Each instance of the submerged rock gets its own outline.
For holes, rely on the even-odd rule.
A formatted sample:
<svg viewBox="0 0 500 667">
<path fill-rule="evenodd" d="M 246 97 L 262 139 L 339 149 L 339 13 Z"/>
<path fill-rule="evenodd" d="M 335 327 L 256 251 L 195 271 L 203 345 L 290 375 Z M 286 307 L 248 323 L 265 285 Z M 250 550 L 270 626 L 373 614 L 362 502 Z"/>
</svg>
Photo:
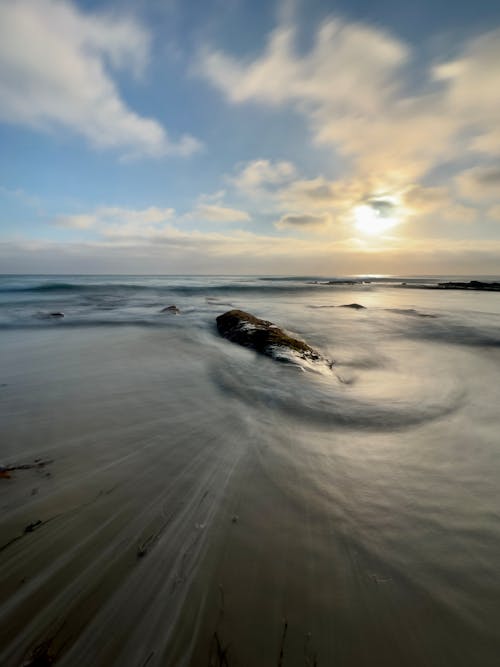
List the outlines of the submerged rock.
<svg viewBox="0 0 500 667">
<path fill-rule="evenodd" d="M 52 312 L 48 314 L 48 317 L 53 318 L 64 318 L 64 313 L 59 311 L 55 312 Z"/>
<path fill-rule="evenodd" d="M 418 311 L 415 309 L 403 309 L 391 308 L 387 311 L 398 314 L 424 318 L 435 318 L 438 316 L 434 314 L 425 313 Z"/>
<path fill-rule="evenodd" d="M 180 312 L 179 308 L 175 305 L 171 305 L 162 309 L 160 312 L 163 313 L 169 312 L 173 314 L 180 314 Z"/>
<path fill-rule="evenodd" d="M 345 304 L 338 307 L 357 309 L 355 310 L 364 309 L 367 307 L 356 303 L 352 303 L 350 304 Z"/>
<path fill-rule="evenodd" d="M 226 312 L 216 318 L 218 331 L 224 337 L 231 341 L 281 361 L 292 361 L 297 358 L 309 361 L 322 361 L 331 366 L 333 362 L 328 362 L 316 351 L 303 341 L 292 337 L 271 322 L 256 317 L 244 311 L 235 309 Z"/>
</svg>

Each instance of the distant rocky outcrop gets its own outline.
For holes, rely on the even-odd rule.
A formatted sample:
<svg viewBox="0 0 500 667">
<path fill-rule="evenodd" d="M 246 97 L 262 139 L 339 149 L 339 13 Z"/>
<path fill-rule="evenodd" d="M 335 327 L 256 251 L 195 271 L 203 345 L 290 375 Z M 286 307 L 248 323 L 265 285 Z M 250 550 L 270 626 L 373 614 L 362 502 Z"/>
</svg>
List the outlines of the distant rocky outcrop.
<svg viewBox="0 0 500 667">
<path fill-rule="evenodd" d="M 220 334 L 227 339 L 242 346 L 253 349 L 260 353 L 281 361 L 293 361 L 299 359 L 315 362 L 323 362 L 331 367 L 332 363 L 304 342 L 291 336 L 271 322 L 256 317 L 244 311 L 235 309 L 226 312 L 216 318 L 217 328 Z"/>
<path fill-rule="evenodd" d="M 346 279 L 336 279 L 338 280 L 318 281 L 319 280 L 310 281 L 309 284 L 322 285 L 339 285 L 337 286 L 347 285 L 352 286 L 358 284 L 363 281 L 356 280 Z"/>
<path fill-rule="evenodd" d="M 416 289 L 443 290 L 454 290 L 477 291 L 489 291 L 500 292 L 500 282 L 471 280 L 467 282 L 455 281 L 440 282 L 436 284 L 408 283 L 404 282 L 398 285 L 393 285 L 397 287 Z"/>
<path fill-rule="evenodd" d="M 162 309 L 160 312 L 163 313 L 180 314 L 180 312 L 179 308 L 175 305 L 171 305 Z"/>
<path fill-rule="evenodd" d="M 350 308 L 358 310 L 363 309 L 367 308 L 366 307 L 360 304 L 356 303 L 353 303 L 349 304 L 345 304 L 338 307 L 346 308 Z"/>
<path fill-rule="evenodd" d="M 488 282 L 472 280 L 468 282 L 456 282 L 454 281 L 438 283 L 438 289 L 472 290 L 495 291 L 500 291 L 500 282 Z"/>
</svg>

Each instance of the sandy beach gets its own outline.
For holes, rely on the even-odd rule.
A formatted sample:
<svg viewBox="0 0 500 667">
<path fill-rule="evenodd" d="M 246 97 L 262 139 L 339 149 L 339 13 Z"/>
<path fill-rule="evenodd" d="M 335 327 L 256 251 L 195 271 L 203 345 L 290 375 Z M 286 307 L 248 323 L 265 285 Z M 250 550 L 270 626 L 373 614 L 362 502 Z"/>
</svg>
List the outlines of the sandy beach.
<svg viewBox="0 0 500 667">
<path fill-rule="evenodd" d="M 367 665 L 495 665 L 500 647 L 497 629 L 499 590 L 497 567 L 500 544 L 498 474 L 498 344 L 490 336 L 499 317 L 496 294 L 481 295 L 482 305 L 468 295 L 347 286 L 320 291 L 242 294 L 228 286 L 226 294 L 207 298 L 203 292 L 179 300 L 180 313 L 156 326 L 129 324 L 69 325 L 72 304 L 64 305 L 66 323 L 1 330 L 0 420 L 2 425 L 1 463 L 11 468 L 0 481 L 1 524 L 0 567 L 0 663 L 7 666 L 58 664 L 67 666 L 240 665 L 258 666 Z M 229 302 L 275 320 L 337 361 L 331 377 L 280 364 L 220 338 L 213 323 Z M 356 300 L 368 306 L 362 312 L 336 307 Z"/>
</svg>

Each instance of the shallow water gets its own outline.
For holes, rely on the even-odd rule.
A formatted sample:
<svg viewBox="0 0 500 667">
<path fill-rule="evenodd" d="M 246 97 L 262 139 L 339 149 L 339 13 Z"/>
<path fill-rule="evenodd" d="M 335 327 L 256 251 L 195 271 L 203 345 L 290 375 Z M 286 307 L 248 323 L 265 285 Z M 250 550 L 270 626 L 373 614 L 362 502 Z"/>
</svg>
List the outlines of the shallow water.
<svg viewBox="0 0 500 667">
<path fill-rule="evenodd" d="M 246 665 L 497 665 L 500 651 L 500 491 L 498 483 L 500 468 L 500 294 L 406 289 L 387 279 L 355 286 L 312 284 L 316 277 L 272 280 L 245 278 L 38 277 L 0 277 L 0 464 L 24 464 L 40 458 L 51 462 L 39 468 L 13 471 L 10 479 L 0 479 L 0 664 L 28 665 L 38 649 L 65 665 Z M 331 372 L 278 363 L 219 338 L 214 317 L 235 306 L 284 327 L 336 362 Z M 181 315 L 159 312 L 175 302 Z M 366 309 L 337 308 L 356 301 Z M 55 320 L 46 315 L 60 310 L 66 317 Z"/>
</svg>

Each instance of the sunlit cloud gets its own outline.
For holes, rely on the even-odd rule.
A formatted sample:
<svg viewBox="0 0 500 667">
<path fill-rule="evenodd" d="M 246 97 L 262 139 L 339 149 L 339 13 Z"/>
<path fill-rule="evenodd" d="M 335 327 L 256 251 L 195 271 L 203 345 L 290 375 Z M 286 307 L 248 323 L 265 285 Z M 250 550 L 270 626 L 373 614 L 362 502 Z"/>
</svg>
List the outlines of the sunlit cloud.
<svg viewBox="0 0 500 667">
<path fill-rule="evenodd" d="M 185 217 L 196 220 L 220 223 L 242 222 L 250 220 L 249 214 L 245 211 L 217 204 L 200 204 Z"/>
<path fill-rule="evenodd" d="M 487 217 L 492 220 L 496 222 L 500 222 L 500 203 L 499 205 L 495 205 L 489 208 L 487 212 Z"/>
<path fill-rule="evenodd" d="M 268 190 L 290 181 L 296 176 L 296 169 L 294 165 L 287 161 L 272 161 L 265 159 L 257 159 L 241 165 L 237 168 L 237 173 L 229 177 L 228 180 L 236 189 L 240 190 L 248 195 L 254 195 L 262 190 Z"/>
<path fill-rule="evenodd" d="M 498 110 L 500 103 L 500 88 L 498 84 L 500 80 L 500 29 L 469 39 L 455 60 L 434 67 L 434 77 L 446 84 L 445 94 L 449 113 L 453 114 L 460 128 L 467 128 L 470 132 L 470 148 L 488 155 L 500 155 L 500 129 L 498 123 Z"/>
<path fill-rule="evenodd" d="M 458 223 L 470 224 L 476 222 L 478 218 L 478 213 L 476 209 L 460 204 L 456 204 L 456 203 L 442 209 L 440 213 L 441 218 L 447 221 Z"/>
<path fill-rule="evenodd" d="M 406 83 L 406 68 L 415 62 L 416 57 L 409 45 L 385 31 L 371 26 L 331 19 L 320 25 L 309 51 L 299 51 L 296 46 L 296 30 L 288 25 L 279 26 L 270 36 L 263 52 L 252 60 L 237 58 L 217 49 L 205 49 L 199 64 L 199 72 L 224 94 L 232 104 L 255 102 L 272 107 L 292 105 L 308 120 L 316 143 L 333 145 L 341 154 L 354 160 L 358 173 L 371 176 L 382 172 L 389 187 L 403 187 L 419 178 L 434 166 L 461 155 L 464 149 L 463 131 L 469 132 L 472 140 L 464 148 L 500 153 L 500 135 L 497 119 L 500 92 L 497 84 L 500 77 L 500 42 L 497 31 L 475 39 L 463 46 L 461 57 L 451 63 L 444 63 L 422 73 L 424 83 L 418 94 L 408 95 Z"/>
<path fill-rule="evenodd" d="M 124 225 L 138 225 L 157 224 L 172 219 L 175 213 L 174 209 L 170 208 L 161 208 L 152 206 L 142 209 L 131 209 L 120 207 L 100 207 L 91 213 L 58 216 L 54 221 L 56 225 L 70 229 L 80 230 L 94 228 L 101 230 L 109 226 Z"/>
<path fill-rule="evenodd" d="M 459 193 L 466 199 L 478 201 L 487 201 L 495 200 L 500 201 L 500 164 L 476 167 L 464 171 L 458 175 L 456 181 Z"/>
<path fill-rule="evenodd" d="M 439 209 L 450 204 L 450 194 L 447 188 L 443 187 L 425 187 L 418 185 L 411 185 L 404 193 L 403 197 L 405 205 L 409 208 L 410 212 L 414 214 L 428 213 Z"/>
</svg>

